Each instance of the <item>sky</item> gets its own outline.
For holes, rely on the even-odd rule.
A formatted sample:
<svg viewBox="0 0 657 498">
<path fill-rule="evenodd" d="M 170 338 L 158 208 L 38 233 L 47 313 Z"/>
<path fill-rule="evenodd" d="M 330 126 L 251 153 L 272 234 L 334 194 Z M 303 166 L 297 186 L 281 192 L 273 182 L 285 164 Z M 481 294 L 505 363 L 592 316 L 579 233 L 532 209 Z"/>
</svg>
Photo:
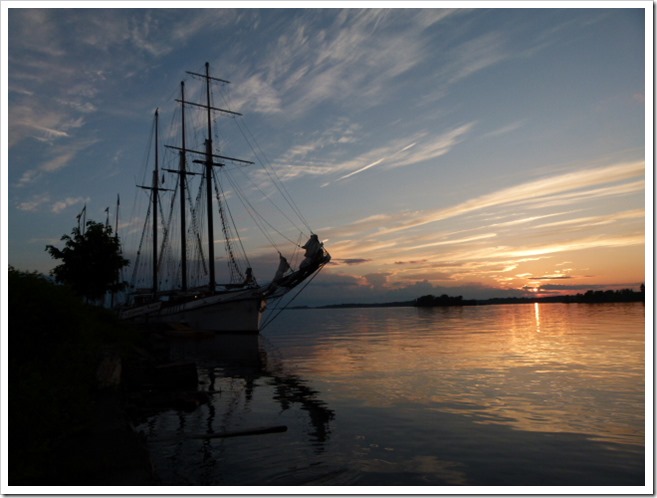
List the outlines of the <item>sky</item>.
<svg viewBox="0 0 657 498">
<path fill-rule="evenodd" d="M 646 280 L 651 230 L 652 170 L 652 109 L 651 67 L 646 68 L 646 39 L 652 40 L 652 18 L 646 33 L 645 8 L 651 18 L 652 2 L 618 2 L 611 8 L 565 8 L 593 4 L 513 2 L 517 8 L 482 8 L 482 4 L 464 2 L 413 4 L 422 8 L 316 8 L 310 3 L 293 3 L 301 8 L 231 8 L 213 9 L 171 8 L 78 8 L 30 8 L 29 2 L 3 2 L 4 92 L 3 160 L 5 265 L 47 273 L 57 264 L 44 249 L 47 244 L 61 245 L 60 236 L 70 233 L 84 205 L 88 219 L 104 222 L 108 214 L 114 222 L 117 194 L 121 198 L 119 230 L 127 257 L 134 255 L 136 227 L 144 220 L 131 204 L 143 202 L 146 195 L 135 186 L 144 181 L 154 109 L 172 110 L 182 78 L 190 86 L 199 83 L 184 72 L 202 72 L 209 61 L 214 76 L 228 80 L 230 109 L 240 112 L 287 192 L 334 259 L 297 299 L 297 305 L 408 300 L 428 294 L 461 295 L 467 299 L 507 296 L 571 294 L 593 289 L 638 288 Z M 241 173 L 251 184 L 267 188 L 261 169 Z M 270 262 L 276 253 L 257 243 L 254 258 Z"/>
</svg>

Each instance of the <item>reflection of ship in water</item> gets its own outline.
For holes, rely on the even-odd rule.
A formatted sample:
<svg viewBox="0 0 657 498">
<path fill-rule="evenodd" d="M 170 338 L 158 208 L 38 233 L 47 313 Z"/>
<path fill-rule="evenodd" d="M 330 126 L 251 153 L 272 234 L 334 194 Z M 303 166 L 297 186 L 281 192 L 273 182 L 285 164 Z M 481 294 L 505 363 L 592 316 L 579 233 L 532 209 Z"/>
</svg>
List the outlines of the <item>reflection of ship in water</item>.
<svg viewBox="0 0 657 498">
<path fill-rule="evenodd" d="M 260 448 L 280 444 L 305 447 L 315 454 L 321 453 L 330 435 L 330 424 L 336 415 L 319 397 L 319 392 L 308 385 L 307 381 L 289 372 L 280 361 L 274 360 L 275 352 L 265 350 L 264 337 L 258 335 L 222 334 L 192 340 L 175 338 L 168 340 L 171 365 L 195 365 L 197 376 L 195 392 L 189 393 L 198 403 L 192 403 L 187 406 L 162 406 L 145 414 L 136 427 L 146 438 L 157 475 L 168 484 L 181 483 L 207 484 L 223 482 L 223 478 L 213 475 L 226 473 L 226 461 L 234 458 L 248 468 L 250 464 L 242 459 L 255 459 Z M 222 436 L 255 434 L 270 427 L 276 429 L 284 426 L 290 426 L 285 434 L 277 434 L 230 438 Z M 202 460 L 203 473 L 188 462 L 196 459 Z M 248 458 L 243 455 L 246 446 L 253 448 Z"/>
<path fill-rule="evenodd" d="M 245 401 L 251 401 L 254 390 L 260 380 L 273 387 L 275 392 L 273 398 L 284 412 L 296 404 L 309 414 L 314 430 L 312 434 L 320 442 L 325 440 L 329 433 L 329 421 L 334 418 L 334 414 L 318 396 L 318 392 L 307 385 L 306 381 L 298 376 L 285 371 L 281 363 L 269 359 L 267 352 L 261 345 L 263 337 L 258 335 L 232 334 L 220 334 L 198 340 L 176 340 L 171 343 L 170 355 L 172 360 L 192 361 L 196 363 L 204 392 L 219 393 L 218 384 L 222 379 L 230 379 L 233 384 L 238 380 L 243 381 Z"/>
</svg>

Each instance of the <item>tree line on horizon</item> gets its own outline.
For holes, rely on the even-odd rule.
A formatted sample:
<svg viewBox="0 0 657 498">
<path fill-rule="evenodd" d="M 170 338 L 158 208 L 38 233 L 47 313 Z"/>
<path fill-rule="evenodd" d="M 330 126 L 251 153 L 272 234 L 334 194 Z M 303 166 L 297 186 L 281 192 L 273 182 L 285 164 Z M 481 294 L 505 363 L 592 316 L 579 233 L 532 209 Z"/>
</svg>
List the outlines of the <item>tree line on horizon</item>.
<svg viewBox="0 0 657 498">
<path fill-rule="evenodd" d="M 429 295 L 421 296 L 414 301 L 413 305 L 417 307 L 460 306 L 491 304 L 509 304 L 540 303 L 598 303 L 621 302 L 645 302 L 645 285 L 641 284 L 640 292 L 635 291 L 631 289 L 611 290 L 589 290 L 583 294 L 551 296 L 543 297 L 518 297 L 494 298 L 483 300 L 464 300 L 462 296 L 449 296 L 445 294 L 439 296 Z"/>
</svg>

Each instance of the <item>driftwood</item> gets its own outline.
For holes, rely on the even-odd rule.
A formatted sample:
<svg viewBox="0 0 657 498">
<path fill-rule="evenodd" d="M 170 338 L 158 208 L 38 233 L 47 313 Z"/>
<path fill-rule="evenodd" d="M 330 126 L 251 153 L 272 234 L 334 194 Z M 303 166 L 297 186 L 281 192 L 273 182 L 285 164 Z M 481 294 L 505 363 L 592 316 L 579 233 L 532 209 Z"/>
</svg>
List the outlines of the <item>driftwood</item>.
<svg viewBox="0 0 657 498">
<path fill-rule="evenodd" d="M 179 435 L 166 438 L 160 438 L 149 440 L 152 442 L 166 442 L 181 439 L 198 439 L 202 440 L 235 437 L 276 433 L 287 432 L 287 426 L 283 425 L 278 426 L 273 426 L 254 428 L 232 431 L 220 432 L 216 433 L 198 434 Z"/>
</svg>

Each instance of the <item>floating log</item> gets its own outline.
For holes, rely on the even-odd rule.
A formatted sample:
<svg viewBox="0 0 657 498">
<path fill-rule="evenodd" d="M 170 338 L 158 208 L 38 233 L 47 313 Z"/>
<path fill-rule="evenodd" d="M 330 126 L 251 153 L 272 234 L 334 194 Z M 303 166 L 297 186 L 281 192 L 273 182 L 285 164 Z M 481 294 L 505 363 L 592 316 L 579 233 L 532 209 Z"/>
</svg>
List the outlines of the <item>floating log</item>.
<svg viewBox="0 0 657 498">
<path fill-rule="evenodd" d="M 276 426 L 255 428 L 217 433 L 199 434 L 189 436 L 190 439 L 207 439 L 224 438 L 244 436 L 286 432 L 288 427 L 282 424 L 281 426 Z"/>
<path fill-rule="evenodd" d="M 202 440 L 235 437 L 257 435 L 286 432 L 288 428 L 284 425 L 280 425 L 278 426 L 273 426 L 254 428 L 232 431 L 221 432 L 215 433 L 199 434 L 179 435 L 167 438 L 162 438 L 152 439 L 151 442 L 165 442 L 182 439 L 198 439 Z"/>
</svg>

